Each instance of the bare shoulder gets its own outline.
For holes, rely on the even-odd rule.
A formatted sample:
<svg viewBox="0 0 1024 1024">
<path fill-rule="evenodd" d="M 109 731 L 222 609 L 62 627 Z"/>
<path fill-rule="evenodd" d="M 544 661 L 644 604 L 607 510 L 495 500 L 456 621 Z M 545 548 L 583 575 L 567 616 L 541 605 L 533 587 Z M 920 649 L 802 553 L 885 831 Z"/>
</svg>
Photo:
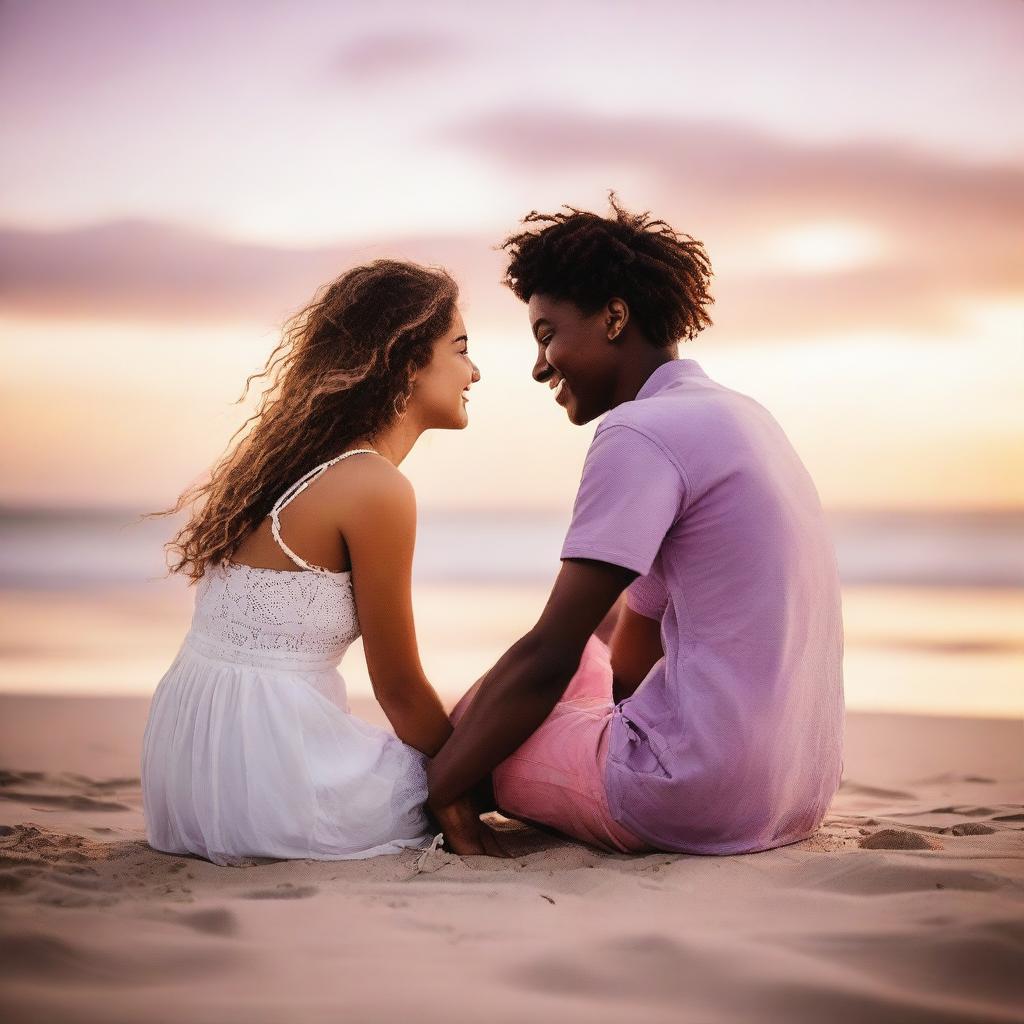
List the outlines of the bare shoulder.
<svg viewBox="0 0 1024 1024">
<path fill-rule="evenodd" d="M 322 490 L 324 497 L 349 526 L 383 516 L 392 521 L 414 519 L 416 512 L 416 501 L 414 488 L 406 476 L 387 459 L 372 453 L 344 459 L 324 472 Z"/>
</svg>

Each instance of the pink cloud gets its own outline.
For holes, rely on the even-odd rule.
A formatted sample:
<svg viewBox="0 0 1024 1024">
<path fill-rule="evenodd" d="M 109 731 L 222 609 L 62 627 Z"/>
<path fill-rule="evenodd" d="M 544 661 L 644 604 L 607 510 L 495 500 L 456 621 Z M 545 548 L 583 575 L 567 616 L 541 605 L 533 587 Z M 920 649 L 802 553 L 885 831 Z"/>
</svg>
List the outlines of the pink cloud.
<svg viewBox="0 0 1024 1024">
<path fill-rule="evenodd" d="M 717 246 L 735 252 L 778 226 L 838 217 L 878 229 L 892 244 L 873 263 L 831 274 L 800 273 L 748 261 L 749 270 L 726 269 L 714 279 L 716 339 L 763 337 L 812 338 L 840 330 L 881 329 L 935 333 L 949 330 L 956 301 L 968 296 L 1024 293 L 1024 269 L 1018 255 L 1024 224 L 1024 177 L 1018 167 L 961 164 L 896 147 L 863 142 L 813 147 L 713 122 L 520 112 L 490 115 L 452 127 L 445 136 L 541 181 L 555 168 L 579 171 L 582 189 L 631 165 L 655 172 L 656 214 L 706 241 L 715 266 Z M 354 263 L 386 254 L 449 267 L 477 313 L 507 319 L 515 316 L 513 299 L 499 285 L 504 265 L 496 237 L 452 235 L 410 239 L 386 238 L 372 246 L 333 246 L 298 250 L 235 242 L 157 222 L 119 222 L 73 231 L 0 230 L 0 303 L 9 310 L 38 316 L 127 317 L 180 321 L 276 321 L 311 297 L 316 287 Z"/>
<path fill-rule="evenodd" d="M 590 180 L 603 172 L 607 179 L 624 167 L 645 171 L 658 179 L 666 201 L 677 210 L 694 212 L 722 223 L 747 221 L 751 214 L 780 220 L 842 213 L 912 227 L 929 246 L 937 226 L 951 232 L 974 225 L 999 236 L 1011 232 L 1018 237 L 1024 222 L 1024 169 L 1014 165 L 990 166 L 954 162 L 899 146 L 862 141 L 820 146 L 784 140 L 750 128 L 716 121 L 675 118 L 606 116 L 554 110 L 507 110 L 463 121 L 442 132 L 441 141 L 456 143 L 499 162 L 510 171 L 547 176 L 555 170 L 578 171 Z"/>
<path fill-rule="evenodd" d="M 493 239 L 453 236 L 408 240 L 390 239 L 373 246 L 288 249 L 242 244 L 161 224 L 127 222 L 65 232 L 0 230 L 0 309 L 25 315 L 112 319 L 149 319 L 168 322 L 277 322 L 310 298 L 317 287 L 353 264 L 385 255 L 448 267 L 457 278 L 474 315 L 490 315 L 519 325 L 517 303 L 499 283 L 504 265 Z M 949 260 L 938 269 L 899 264 L 834 274 L 753 274 L 720 276 L 714 281 L 716 337 L 814 337 L 840 329 L 879 328 L 942 330 L 949 324 L 948 299 L 969 284 L 983 289 L 991 281 Z"/>
<path fill-rule="evenodd" d="M 0 230 L 0 308 L 30 315 L 107 318 L 136 318 L 186 322 L 278 320 L 311 298 L 316 288 L 354 264 L 385 256 L 459 268 L 459 279 L 465 293 L 495 289 L 501 272 L 500 256 L 488 249 L 488 241 L 457 237 L 428 239 L 386 239 L 379 244 L 295 249 L 240 243 L 170 225 L 143 221 L 125 221 L 66 231 Z"/>
<path fill-rule="evenodd" d="M 339 54 L 335 66 L 335 72 L 345 79 L 364 82 L 383 79 L 390 76 L 443 68 L 452 64 L 461 62 L 466 53 L 465 43 L 454 36 L 435 32 L 419 31 L 396 31 L 366 35 L 347 44 Z"/>
</svg>

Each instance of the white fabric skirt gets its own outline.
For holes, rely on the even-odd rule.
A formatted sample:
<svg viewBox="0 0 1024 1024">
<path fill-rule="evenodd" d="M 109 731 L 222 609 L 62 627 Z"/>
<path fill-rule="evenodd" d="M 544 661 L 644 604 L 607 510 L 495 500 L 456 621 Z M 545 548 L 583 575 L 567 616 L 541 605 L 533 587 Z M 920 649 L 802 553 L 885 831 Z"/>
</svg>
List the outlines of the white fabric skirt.
<svg viewBox="0 0 1024 1024">
<path fill-rule="evenodd" d="M 147 839 L 152 848 L 169 853 L 192 853 L 224 866 L 249 857 L 335 859 L 365 858 L 429 845 L 432 831 L 423 806 L 427 795 L 425 755 L 385 730 L 349 714 L 344 682 L 334 663 L 294 658 L 284 654 L 247 652 L 244 663 L 212 639 L 190 634 L 154 693 L 144 735 L 141 772 Z"/>
</svg>

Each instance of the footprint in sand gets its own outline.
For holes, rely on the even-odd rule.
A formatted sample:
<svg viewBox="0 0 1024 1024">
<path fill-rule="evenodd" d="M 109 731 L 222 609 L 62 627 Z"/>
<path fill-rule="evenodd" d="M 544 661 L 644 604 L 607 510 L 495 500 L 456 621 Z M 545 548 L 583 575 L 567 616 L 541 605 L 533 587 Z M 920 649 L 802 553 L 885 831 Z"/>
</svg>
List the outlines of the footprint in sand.
<svg viewBox="0 0 1024 1024">
<path fill-rule="evenodd" d="M 141 779 L 137 777 L 119 777 L 104 779 L 97 779 L 77 773 L 62 773 L 61 778 L 92 789 L 108 790 L 113 789 L 138 788 L 141 786 Z"/>
<path fill-rule="evenodd" d="M 73 938 L 66 934 L 58 936 L 56 923 L 50 922 L 51 931 L 26 928 L 23 922 L 19 927 L 0 927 L 0 979 L 28 980 L 52 984 L 82 983 L 90 986 L 118 984 L 165 986 L 170 977 L 177 984 L 187 983 L 190 979 L 215 976 L 237 963 L 238 955 L 234 947 L 223 944 L 215 947 L 208 943 L 170 949 L 152 942 L 122 943 L 115 947 L 96 948 L 87 935 Z"/>
<path fill-rule="evenodd" d="M 178 923 L 204 934 L 228 937 L 237 934 L 239 927 L 238 917 L 227 908 L 209 908 L 179 915 L 177 919 Z"/>
<path fill-rule="evenodd" d="M 957 783 L 994 784 L 997 780 L 985 776 L 948 771 L 915 780 L 918 785 L 937 785 Z"/>
<path fill-rule="evenodd" d="M 963 822 L 944 829 L 943 834 L 958 836 L 981 835 L 992 834 L 998 831 L 994 828 L 981 822 Z"/>
<path fill-rule="evenodd" d="M 858 845 L 862 848 L 869 849 L 900 850 L 935 850 L 944 848 L 938 841 L 910 831 L 889 828 L 880 830 L 860 840 Z"/>
<path fill-rule="evenodd" d="M 283 883 L 276 888 L 269 890 L 256 890 L 241 894 L 244 899 L 301 899 L 310 897 L 318 893 L 318 888 L 314 886 L 295 886 L 290 883 Z"/>
<path fill-rule="evenodd" d="M 41 780 L 45 777 L 43 772 L 17 772 L 5 769 L 0 771 L 0 787 L 5 786 L 20 782 L 27 781 L 32 782 Z"/>
<path fill-rule="evenodd" d="M 26 793 L 4 789 L 0 794 L 0 798 L 32 804 L 34 810 L 48 810 L 52 808 L 76 811 L 131 811 L 129 806 L 119 802 L 107 800 L 99 800 L 83 795 L 64 795 L 43 793 Z"/>
<path fill-rule="evenodd" d="M 997 813 L 995 808 L 980 806 L 960 806 L 945 806 L 936 808 L 928 813 L 938 814 L 942 813 L 951 814 L 958 814 L 970 817 L 989 817 Z"/>
<path fill-rule="evenodd" d="M 912 799 L 913 794 L 900 790 L 890 789 L 859 784 L 851 780 L 843 780 L 839 791 L 843 794 L 860 796 L 883 800 L 897 800 Z"/>
<path fill-rule="evenodd" d="M 22 870 L 0 871 L 0 895 L 12 895 L 24 892 L 32 879 L 38 872 L 30 870 L 26 871 Z"/>
<path fill-rule="evenodd" d="M 46 810 L 54 808 L 76 811 L 126 811 L 132 809 L 126 804 L 113 798 L 117 791 L 128 788 L 138 790 L 139 779 L 127 777 L 99 780 L 72 773 L 15 772 L 0 770 L 0 798 L 33 805 L 33 809 Z"/>
</svg>

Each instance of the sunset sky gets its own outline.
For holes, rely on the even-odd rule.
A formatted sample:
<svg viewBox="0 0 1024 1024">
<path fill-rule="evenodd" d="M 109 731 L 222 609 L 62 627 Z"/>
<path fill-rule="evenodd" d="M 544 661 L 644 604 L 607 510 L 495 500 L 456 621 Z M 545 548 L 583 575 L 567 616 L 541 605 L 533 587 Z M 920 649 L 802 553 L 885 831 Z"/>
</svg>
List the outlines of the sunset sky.
<svg viewBox="0 0 1024 1024">
<path fill-rule="evenodd" d="M 715 269 L 713 327 L 680 349 L 717 380 L 755 397 L 777 415 L 831 507 L 974 508 L 1024 505 L 1024 3 L 1014 0 L 951 2 L 527 4 L 37 3 L 0 4 L 0 324 L 4 369 L 0 383 L 0 503 L 139 507 L 168 502 L 215 459 L 243 415 L 231 402 L 272 349 L 280 322 L 321 284 L 358 261 L 385 254 L 448 266 L 462 284 L 471 353 L 481 370 L 466 432 L 427 435 L 404 465 L 424 506 L 561 507 L 571 500 L 594 425 L 576 429 L 529 374 L 535 356 L 524 309 L 499 283 L 504 264 L 495 247 L 527 211 L 571 204 L 604 212 L 608 189 L 704 241 Z"/>
</svg>

